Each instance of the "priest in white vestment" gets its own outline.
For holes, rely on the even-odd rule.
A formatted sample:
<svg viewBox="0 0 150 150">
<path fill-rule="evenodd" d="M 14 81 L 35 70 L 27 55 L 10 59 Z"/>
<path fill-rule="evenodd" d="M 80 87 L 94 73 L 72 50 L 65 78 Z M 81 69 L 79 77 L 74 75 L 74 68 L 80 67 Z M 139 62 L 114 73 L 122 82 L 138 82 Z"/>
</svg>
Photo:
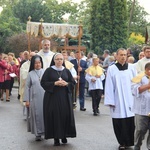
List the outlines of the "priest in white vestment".
<svg viewBox="0 0 150 150">
<path fill-rule="evenodd" d="M 49 67 L 54 54 L 56 54 L 50 50 L 50 41 L 46 39 L 42 41 L 42 48 L 37 54 L 42 57 L 43 63 L 43 69 L 45 70 Z"/>
<path fill-rule="evenodd" d="M 104 103 L 105 105 L 110 107 L 110 111 L 113 123 L 113 126 L 115 134 L 119 144 L 120 144 L 119 149 L 124 149 L 128 147 L 129 146 L 133 146 L 134 144 L 134 114 L 131 110 L 133 103 L 133 97 L 131 91 L 131 80 L 135 75 L 136 77 L 136 71 L 132 64 L 128 64 L 126 63 L 127 57 L 127 52 L 125 49 L 121 48 L 117 50 L 117 63 L 112 65 L 108 67 L 107 75 L 106 76 L 105 95 Z"/>
<path fill-rule="evenodd" d="M 150 62 L 150 46 L 145 46 L 144 45 L 143 50 L 145 57 L 144 57 L 137 62 L 136 65 L 137 73 L 140 73 L 144 71 L 145 69 L 145 67 L 146 63 Z"/>
</svg>

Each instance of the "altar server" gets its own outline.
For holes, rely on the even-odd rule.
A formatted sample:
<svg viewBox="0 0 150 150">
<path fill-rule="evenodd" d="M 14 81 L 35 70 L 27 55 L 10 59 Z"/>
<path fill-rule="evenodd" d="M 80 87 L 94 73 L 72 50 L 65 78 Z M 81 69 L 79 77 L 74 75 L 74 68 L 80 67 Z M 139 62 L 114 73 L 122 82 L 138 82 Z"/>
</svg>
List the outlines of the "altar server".
<svg viewBox="0 0 150 150">
<path fill-rule="evenodd" d="M 132 93 L 134 96 L 134 100 L 133 111 L 135 114 L 135 128 L 134 147 L 135 145 L 134 150 L 140 150 L 141 148 L 142 142 L 144 138 L 147 131 L 148 130 L 149 130 L 147 140 L 147 149 L 150 149 L 150 125 L 149 127 L 150 121 L 150 62 L 145 65 L 145 71 L 140 74 L 134 78 L 132 80 L 133 83 L 132 88 Z"/>
<path fill-rule="evenodd" d="M 92 97 L 92 101 L 93 115 L 95 115 L 99 114 L 99 104 L 101 99 L 102 93 L 103 88 L 102 81 L 105 77 L 103 73 L 103 67 L 102 69 L 99 65 L 99 58 L 93 58 L 92 62 L 93 61 L 92 67 L 91 65 L 89 68 L 84 72 L 86 72 L 86 76 L 85 77 L 89 84 L 89 90 Z"/>
<path fill-rule="evenodd" d="M 113 65 L 108 67 L 107 75 L 106 76 L 106 80 L 105 95 L 104 104 L 110 107 L 110 111 L 112 119 L 114 131 L 119 144 L 120 144 L 119 149 L 125 149 L 126 147 L 134 145 L 134 114 L 131 110 L 131 108 L 133 104 L 133 97 L 131 91 L 131 80 L 135 75 L 136 77 L 136 71 L 133 65 L 126 63 L 127 57 L 127 52 L 125 49 L 121 48 L 117 50 L 117 63 Z"/>
</svg>

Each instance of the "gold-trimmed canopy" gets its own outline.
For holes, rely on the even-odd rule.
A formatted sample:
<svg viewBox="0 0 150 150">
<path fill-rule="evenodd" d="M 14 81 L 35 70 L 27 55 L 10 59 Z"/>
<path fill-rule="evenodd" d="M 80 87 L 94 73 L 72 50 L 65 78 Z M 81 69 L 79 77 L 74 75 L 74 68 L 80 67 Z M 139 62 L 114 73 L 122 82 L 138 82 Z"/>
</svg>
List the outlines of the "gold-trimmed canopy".
<svg viewBox="0 0 150 150">
<path fill-rule="evenodd" d="M 31 35 L 34 35 L 36 37 L 39 35 L 45 38 L 50 38 L 50 39 L 54 37 L 59 37 L 61 38 L 66 37 L 75 38 L 75 39 L 79 37 L 80 36 L 82 36 L 82 32 L 81 28 L 83 28 L 79 25 L 63 24 L 47 23 L 42 23 L 42 24 L 39 22 L 34 22 L 28 21 L 27 24 L 27 33 Z"/>
</svg>

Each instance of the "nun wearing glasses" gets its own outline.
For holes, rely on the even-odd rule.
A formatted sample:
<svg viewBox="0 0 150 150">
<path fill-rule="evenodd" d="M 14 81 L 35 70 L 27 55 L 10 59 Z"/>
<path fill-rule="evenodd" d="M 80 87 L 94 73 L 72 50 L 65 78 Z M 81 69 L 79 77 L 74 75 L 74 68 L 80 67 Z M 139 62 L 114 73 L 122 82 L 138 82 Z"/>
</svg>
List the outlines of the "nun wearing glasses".
<svg viewBox="0 0 150 150">
<path fill-rule="evenodd" d="M 43 108 L 44 114 L 44 119 L 45 135 L 45 139 L 54 139 L 54 146 L 60 146 L 60 139 L 62 144 L 66 144 L 67 142 L 67 137 L 72 137 L 70 138 L 76 137 L 76 131 L 74 117 L 71 96 L 72 92 L 75 82 L 69 70 L 65 68 L 63 55 L 60 53 L 56 53 L 53 57 L 52 61 L 49 68 L 47 68 L 42 78 L 41 83 L 41 84 L 45 91 L 44 98 Z"/>
</svg>

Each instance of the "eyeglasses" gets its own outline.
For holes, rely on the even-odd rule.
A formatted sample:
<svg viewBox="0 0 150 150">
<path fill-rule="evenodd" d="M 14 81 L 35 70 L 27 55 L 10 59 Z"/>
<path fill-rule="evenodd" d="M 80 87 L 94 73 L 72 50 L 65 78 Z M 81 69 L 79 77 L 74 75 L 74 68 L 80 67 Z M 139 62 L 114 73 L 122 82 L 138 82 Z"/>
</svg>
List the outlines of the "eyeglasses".
<svg viewBox="0 0 150 150">
<path fill-rule="evenodd" d="M 63 61 L 63 59 L 61 58 L 59 58 L 54 60 L 58 60 L 59 62 L 59 60 Z"/>
</svg>

